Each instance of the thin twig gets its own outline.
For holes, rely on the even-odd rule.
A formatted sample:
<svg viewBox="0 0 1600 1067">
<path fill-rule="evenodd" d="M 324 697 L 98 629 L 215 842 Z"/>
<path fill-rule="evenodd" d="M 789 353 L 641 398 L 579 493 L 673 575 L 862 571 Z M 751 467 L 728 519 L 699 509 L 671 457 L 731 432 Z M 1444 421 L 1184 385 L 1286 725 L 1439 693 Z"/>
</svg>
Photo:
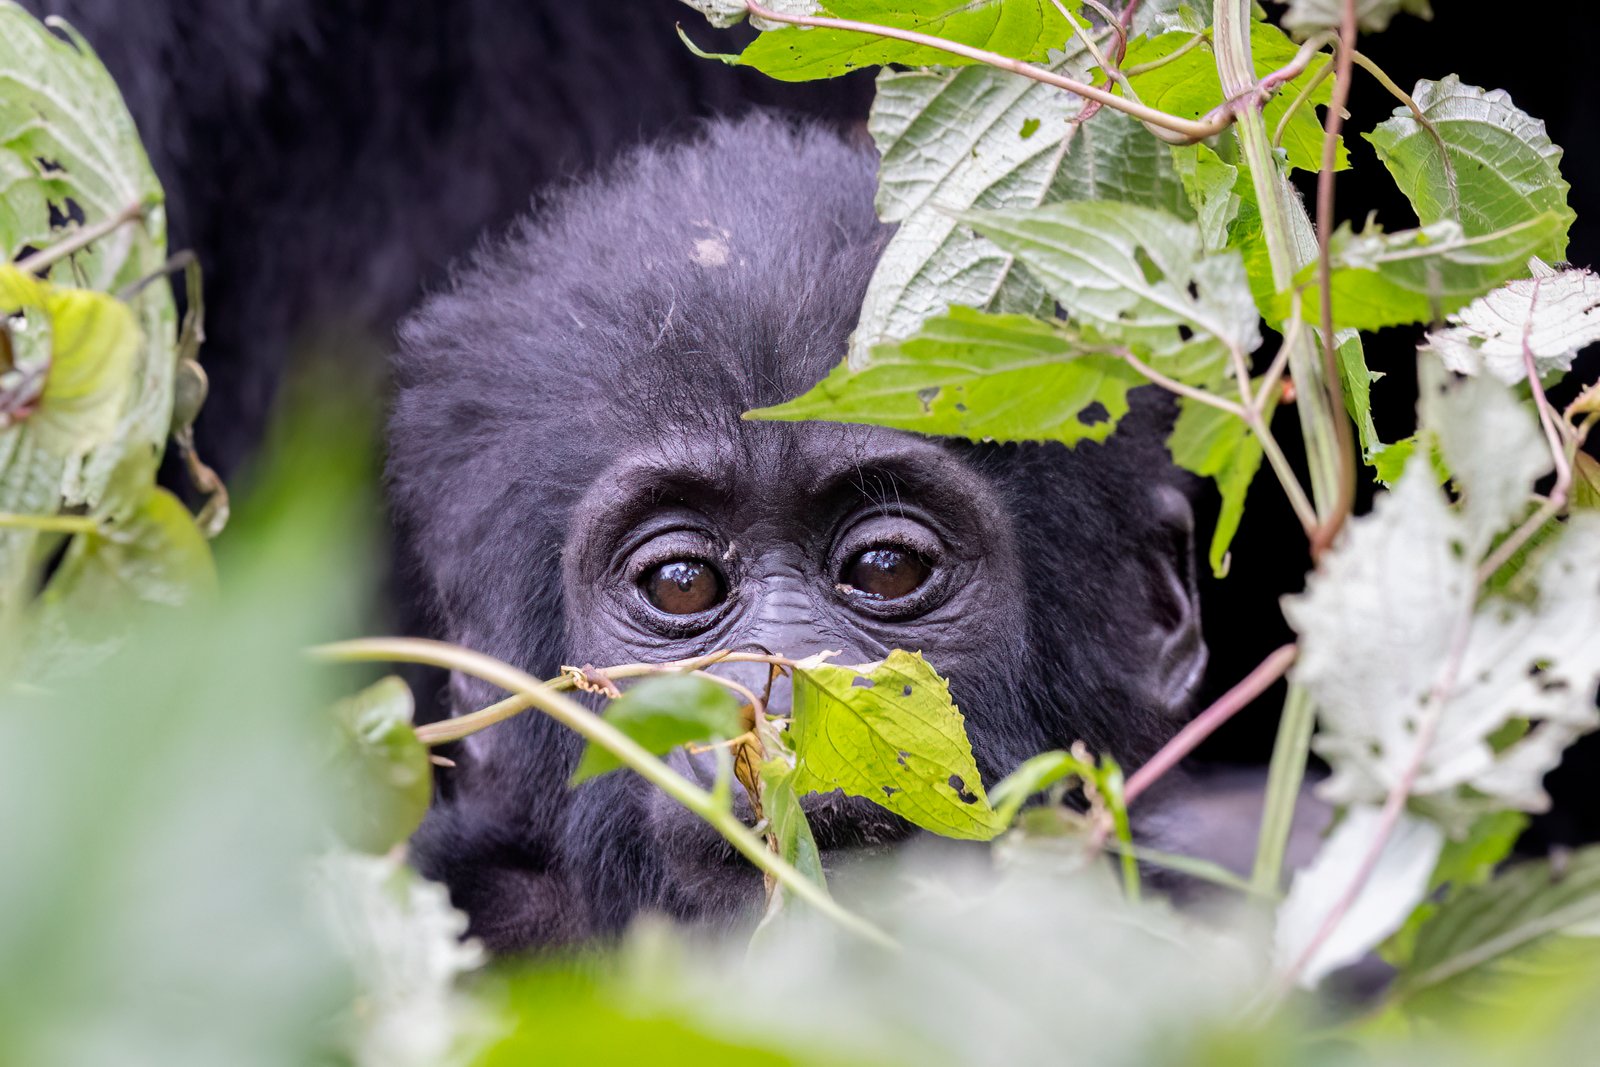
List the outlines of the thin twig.
<svg viewBox="0 0 1600 1067">
<path fill-rule="evenodd" d="M 1196 34 L 1172 52 L 1159 58 L 1124 69 L 1124 74 L 1130 78 L 1155 71 L 1173 62 L 1202 44 L 1209 43 L 1211 39 L 1210 31 L 1206 30 Z"/>
<path fill-rule="evenodd" d="M 1289 355 L 1294 345 L 1298 344 L 1304 325 L 1300 310 L 1301 298 L 1299 290 L 1290 290 L 1293 303 L 1289 324 L 1274 358 L 1261 380 L 1260 385 L 1251 406 L 1259 414 L 1264 414 L 1269 400 L 1287 367 Z"/>
<path fill-rule="evenodd" d="M 58 242 L 16 262 L 14 267 L 26 273 L 39 274 L 56 262 L 80 250 L 132 221 L 142 218 L 145 210 L 143 203 L 133 203 L 97 223 L 79 228 Z"/>
<path fill-rule="evenodd" d="M 1243 679 L 1192 720 L 1159 751 L 1128 778 L 1124 791 L 1124 801 L 1129 804 L 1164 774 L 1193 751 L 1197 746 L 1285 674 L 1298 655 L 1297 645 L 1289 644 L 1274 651 Z"/>
<path fill-rule="evenodd" d="M 1449 191 L 1451 215 L 1459 216 L 1459 188 L 1454 164 L 1444 140 L 1434 124 L 1426 115 L 1411 95 L 1407 93 L 1396 83 L 1371 59 L 1359 51 L 1353 51 L 1352 55 L 1355 62 L 1375 78 L 1385 90 L 1405 105 L 1411 112 L 1415 121 L 1427 132 L 1437 148 L 1446 177 L 1446 185 Z"/>
<path fill-rule="evenodd" d="M 100 520 L 90 516 L 56 514 L 46 515 L 0 512 L 0 529 L 24 529 L 33 531 L 78 534 L 98 532 L 101 527 Z"/>
<path fill-rule="evenodd" d="M 1192 399 L 1199 403 L 1222 410 L 1242 419 L 1247 417 L 1245 409 L 1240 405 L 1209 391 L 1180 382 L 1150 367 L 1125 349 L 1119 353 L 1131 367 L 1154 383 L 1175 394 Z"/>
<path fill-rule="evenodd" d="M 1318 280 L 1321 297 L 1321 337 L 1325 383 L 1336 436 L 1338 477 L 1335 501 L 1311 540 L 1311 553 L 1314 561 L 1333 543 L 1353 508 L 1355 492 L 1355 465 L 1351 421 L 1346 411 L 1335 338 L 1332 302 L 1332 267 L 1331 244 L 1334 225 L 1335 169 L 1339 139 L 1351 85 L 1357 29 L 1356 0 L 1344 0 L 1334 89 L 1328 109 L 1322 157 L 1317 186 L 1316 225 L 1318 244 Z"/>
<path fill-rule="evenodd" d="M 354 640 L 311 649 L 313 657 L 334 662 L 390 661 L 420 663 L 460 672 L 527 697 L 533 705 L 589 741 L 609 751 L 628 767 L 716 829 L 738 853 L 789 891 L 844 928 L 879 946 L 894 948 L 897 943 L 875 925 L 840 906 L 827 892 L 770 850 L 764 842 L 730 810 L 720 805 L 714 796 L 675 771 L 606 720 L 527 673 L 484 654 L 437 641 L 401 638 Z"/>
</svg>

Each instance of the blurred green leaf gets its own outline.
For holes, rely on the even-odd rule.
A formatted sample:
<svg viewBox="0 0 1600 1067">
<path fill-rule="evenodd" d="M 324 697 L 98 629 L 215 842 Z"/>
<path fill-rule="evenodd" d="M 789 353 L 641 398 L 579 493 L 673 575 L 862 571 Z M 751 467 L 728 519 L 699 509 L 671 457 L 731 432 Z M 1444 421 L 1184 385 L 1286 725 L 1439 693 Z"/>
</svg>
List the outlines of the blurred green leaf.
<svg viewBox="0 0 1600 1067">
<path fill-rule="evenodd" d="M 1009 826 L 1025 802 L 1033 796 L 1068 778 L 1088 779 L 1093 777 L 1094 769 L 1069 752 L 1059 750 L 1042 753 L 1030 758 L 990 790 L 990 798 L 1001 822 Z"/>
<path fill-rule="evenodd" d="M 987 840 L 1005 828 L 987 799 L 959 710 L 951 700 L 948 685 L 918 654 L 895 650 L 884 661 L 856 668 L 821 663 L 794 671 L 794 707 L 788 736 L 797 760 L 793 786 L 798 793 L 841 791 L 869 799 L 922 828 L 947 837 Z"/>
<path fill-rule="evenodd" d="M 748 729 L 738 703 L 728 689 L 702 678 L 689 675 L 667 674 L 640 682 L 611 703 L 604 713 L 605 720 L 657 756 L 684 745 L 728 740 L 744 734 Z M 624 766 L 611 752 L 587 742 L 572 779 L 573 785 Z"/>
<path fill-rule="evenodd" d="M 1439 910 L 1441 902 L 1455 899 L 1471 887 L 1483 884 L 1493 875 L 1495 868 L 1510 856 L 1518 838 L 1528 825 L 1529 818 L 1520 812 L 1502 811 L 1491 813 L 1475 821 L 1464 838 L 1446 840 L 1428 883 L 1428 898 L 1411 912 L 1403 926 L 1381 947 L 1384 960 L 1397 967 L 1403 967 L 1412 957 L 1419 931 Z"/>
<path fill-rule="evenodd" d="M 1340 0 L 1289 0 L 1289 6 L 1282 19 L 1284 27 L 1300 37 L 1307 37 L 1320 30 L 1336 29 L 1342 24 L 1343 6 Z M 1378 32 L 1386 29 L 1395 15 L 1403 11 L 1424 19 L 1431 19 L 1432 15 L 1429 0 L 1357 0 L 1356 9 L 1359 29 L 1364 32 Z"/>
<path fill-rule="evenodd" d="M 353 848 L 378 854 L 405 840 L 421 822 L 432 796 L 432 771 L 427 749 L 418 739 L 413 728 L 414 704 L 412 694 L 404 679 L 390 675 L 333 706 L 333 719 L 337 726 L 338 745 L 330 773 L 345 792 L 340 830 L 342 838 Z"/>
</svg>

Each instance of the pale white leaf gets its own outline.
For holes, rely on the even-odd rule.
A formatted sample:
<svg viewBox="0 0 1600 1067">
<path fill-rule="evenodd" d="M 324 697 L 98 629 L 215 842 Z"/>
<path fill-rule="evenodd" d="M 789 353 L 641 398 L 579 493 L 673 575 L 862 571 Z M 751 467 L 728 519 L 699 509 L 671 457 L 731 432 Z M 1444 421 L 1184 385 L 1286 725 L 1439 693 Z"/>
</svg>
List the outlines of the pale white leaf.
<svg viewBox="0 0 1600 1067">
<path fill-rule="evenodd" d="M 1332 931 L 1300 969 L 1296 978 L 1304 987 L 1313 988 L 1330 972 L 1357 962 L 1397 929 L 1427 892 L 1429 879 L 1445 840 L 1437 826 L 1423 819 L 1402 813 L 1367 881 Z M 1275 952 L 1280 970 L 1299 964 L 1312 942 L 1350 886 L 1366 855 L 1377 841 L 1382 812 L 1377 807 L 1364 805 L 1349 808 L 1312 863 L 1295 875 L 1289 893 L 1278 909 Z"/>
<path fill-rule="evenodd" d="M 1283 27 L 1298 37 L 1306 37 L 1319 31 L 1338 27 L 1342 24 L 1343 10 L 1342 0 L 1291 0 L 1282 20 Z M 1432 14 L 1428 0 L 1357 0 L 1356 7 L 1358 26 L 1364 32 L 1375 32 L 1385 30 L 1395 15 L 1404 12 L 1431 20 Z"/>
<path fill-rule="evenodd" d="M 1446 328 L 1428 333 L 1425 348 L 1437 354 L 1447 367 L 1462 374 L 1487 373 L 1510 385 L 1526 378 L 1525 351 L 1531 352 L 1539 376 L 1567 371 L 1581 348 L 1600 340 L 1600 277 L 1590 270 L 1574 268 L 1557 270 L 1536 259 L 1529 263 L 1531 277 L 1510 282 L 1450 315 Z"/>
</svg>

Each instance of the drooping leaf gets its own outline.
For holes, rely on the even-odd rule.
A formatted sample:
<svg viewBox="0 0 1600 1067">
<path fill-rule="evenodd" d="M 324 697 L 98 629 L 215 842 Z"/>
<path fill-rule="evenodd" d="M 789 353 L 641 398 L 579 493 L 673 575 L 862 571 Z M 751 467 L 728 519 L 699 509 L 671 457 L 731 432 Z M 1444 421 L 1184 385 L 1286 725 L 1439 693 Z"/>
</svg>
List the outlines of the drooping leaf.
<svg viewBox="0 0 1600 1067">
<path fill-rule="evenodd" d="M 971 208 L 1032 208 L 1044 199 L 1074 128 L 1068 122 L 1082 107 L 1081 99 L 986 66 L 952 71 L 883 72 L 868 124 L 881 157 L 877 207 L 881 218 L 898 226 L 875 269 L 851 344 L 850 363 L 858 368 L 870 362 L 872 348 L 881 342 L 909 337 L 928 319 L 957 304 L 1003 311 L 1035 311 L 1037 296 L 1005 300 L 1014 274 L 1011 257 L 958 222 L 950 213 Z M 1053 69 L 1082 73 L 1082 50 L 1072 50 Z"/>
<path fill-rule="evenodd" d="M 1600 947 L 1600 851 L 1592 847 L 1577 851 L 1558 865 L 1550 860 L 1518 864 L 1485 883 L 1471 887 L 1445 903 L 1418 932 L 1413 956 L 1397 976 L 1394 993 L 1403 1011 L 1414 1015 L 1450 1018 L 1469 1005 L 1472 1012 L 1492 1010 L 1511 988 L 1542 970 L 1573 973 L 1587 967 L 1590 974 Z"/>
<path fill-rule="evenodd" d="M 1027 61 L 1040 62 L 1064 47 L 1073 36 L 1073 28 L 1052 0 L 984 0 L 958 4 L 947 0 L 822 0 L 810 14 L 911 31 Z M 737 65 L 753 67 L 780 81 L 803 81 L 835 77 L 858 69 L 892 64 L 910 67 L 953 67 L 970 65 L 976 61 L 940 49 L 857 31 L 828 28 L 803 28 L 780 24 L 759 35 L 737 58 Z M 1076 14 L 1080 0 L 1063 0 L 1062 6 Z"/>
<path fill-rule="evenodd" d="M 1174 146 L 1168 149 L 1189 201 L 1200 225 L 1204 247 L 1209 251 L 1221 250 L 1227 246 L 1230 227 L 1239 214 L 1241 199 L 1236 189 L 1240 174 L 1239 168 L 1222 160 L 1213 150 L 1202 143 L 1188 146 Z"/>
<path fill-rule="evenodd" d="M 604 719 L 656 756 L 683 745 L 732 739 L 744 733 L 747 728 L 736 699 L 728 689 L 702 678 L 689 675 L 667 674 L 640 682 L 611 703 L 604 713 Z M 586 743 L 572 779 L 573 785 L 624 766 L 610 751 L 592 743 Z"/>
<path fill-rule="evenodd" d="M 1095 769 L 1069 751 L 1056 750 L 1039 754 L 1027 760 L 990 790 L 990 798 L 1001 822 L 1007 826 L 1015 819 L 1023 804 L 1033 796 L 1064 780 L 1072 778 L 1088 779 L 1093 777 Z"/>
<path fill-rule="evenodd" d="M 1289 0 L 1288 7 L 1282 18 L 1283 27 L 1303 39 L 1321 30 L 1336 29 L 1342 24 L 1343 6 L 1341 0 Z M 1386 29 L 1395 15 L 1404 12 L 1425 19 L 1432 19 L 1432 12 L 1428 0 L 1357 0 L 1356 9 L 1359 29 L 1363 32 L 1379 32 Z"/>
<path fill-rule="evenodd" d="M 1426 457 L 1414 454 L 1393 492 L 1379 498 L 1371 514 L 1353 522 L 1344 540 L 1308 579 L 1307 593 L 1284 600 L 1284 613 L 1302 638 L 1294 676 L 1311 691 L 1319 711 L 1320 732 L 1314 744 L 1334 771 L 1320 791 L 1335 804 L 1379 804 L 1416 760 L 1419 769 L 1411 784 L 1412 807 L 1460 833 L 1482 812 L 1504 807 L 1537 812 L 1547 804 L 1541 781 L 1573 739 L 1597 725 L 1593 695 L 1600 676 L 1600 555 L 1600 519 L 1578 515 L 1530 562 L 1531 591 L 1512 598 L 1492 594 L 1479 603 L 1476 570 L 1494 535 L 1522 516 L 1534 477 L 1550 464 L 1531 425 L 1534 416 L 1489 379 L 1468 379 L 1443 398 L 1425 372 L 1423 413 L 1464 498 L 1461 509 L 1452 509 Z M 1500 730 L 1517 720 L 1533 726 L 1516 740 L 1500 741 Z M 1520 433 L 1510 429 L 1515 416 L 1528 423 Z"/>
<path fill-rule="evenodd" d="M 794 787 L 798 793 L 841 791 L 869 799 L 924 829 L 947 837 L 987 840 L 1005 829 L 985 794 L 961 714 L 951 699 L 947 683 L 917 654 L 896 650 L 881 662 L 858 668 L 821 664 L 794 671 L 794 709 L 789 734 L 796 758 Z"/>
<path fill-rule="evenodd" d="M 408 838 L 421 822 L 432 796 L 432 771 L 426 747 L 418 739 L 413 728 L 414 701 L 407 683 L 393 674 L 336 704 L 332 712 L 339 736 L 333 770 L 334 780 L 345 796 L 336 809 L 341 837 L 353 849 L 380 854 Z"/>
<path fill-rule="evenodd" d="M 1377 807 L 1359 804 L 1347 811 L 1310 865 L 1297 873 L 1277 914 L 1275 954 L 1280 968 L 1299 967 L 1296 978 L 1303 987 L 1314 988 L 1328 974 L 1361 958 L 1397 929 L 1423 897 L 1444 839 L 1437 826 L 1423 819 L 1402 813 L 1366 882 L 1331 933 L 1313 951 L 1312 943 L 1338 902 L 1342 899 L 1377 837 L 1382 815 Z"/>
<path fill-rule="evenodd" d="M 1456 310 L 1526 269 L 1527 259 L 1546 246 L 1553 235 L 1564 231 L 1565 223 L 1555 213 L 1546 213 L 1508 228 L 1477 236 L 1468 235 L 1454 222 L 1437 222 L 1417 230 L 1391 234 L 1367 232 L 1359 235 L 1342 226 L 1331 241 L 1333 318 L 1336 328 L 1370 331 L 1389 326 L 1428 322 Z M 1312 264 L 1295 277 L 1303 299 L 1303 314 L 1307 322 L 1319 322 L 1322 300 Z M 1288 293 L 1279 293 L 1271 306 L 1276 317 L 1287 318 L 1292 307 Z"/>
<path fill-rule="evenodd" d="M 1439 81 L 1419 81 L 1412 96 L 1433 129 L 1431 134 L 1405 106 L 1366 136 L 1411 202 L 1423 226 L 1442 221 L 1458 222 L 1468 237 L 1477 237 L 1514 227 L 1551 214 L 1556 220 L 1529 253 L 1554 262 L 1564 257 L 1568 230 L 1575 216 L 1567 202 L 1569 187 L 1560 174 L 1561 149 L 1550 142 L 1543 124 L 1515 107 L 1506 92 L 1463 85 L 1455 75 Z M 1441 153 L 1439 140 L 1448 154 L 1449 166 Z"/>
<path fill-rule="evenodd" d="M 761 767 L 762 807 L 769 831 L 777 841 L 780 856 L 798 871 L 820 887 L 826 889 L 826 880 L 819 849 L 800 804 L 794 783 L 794 772 L 783 760 L 773 759 Z"/>
<path fill-rule="evenodd" d="M 1225 103 L 1214 52 L 1207 42 L 1153 69 L 1135 74 L 1128 79 L 1142 102 L 1168 113 L 1189 119 L 1199 119 Z M 1320 170 L 1325 134 L 1315 109 L 1331 101 L 1332 82 L 1330 77 L 1311 93 L 1309 100 L 1294 112 L 1283 127 L 1282 143 L 1289 167 L 1313 171 Z M 1298 46 L 1273 24 L 1256 21 L 1251 26 L 1252 59 L 1259 78 L 1287 66 L 1298 52 Z M 1190 44 L 1194 33 L 1182 30 L 1132 42 L 1123 66 L 1131 68 L 1164 59 Z M 1300 88 L 1318 75 L 1331 59 L 1320 54 L 1297 79 L 1282 87 L 1266 105 L 1263 113 L 1269 131 L 1277 131 Z M 1336 170 L 1348 168 L 1348 155 L 1341 141 L 1336 158 Z"/>
<path fill-rule="evenodd" d="M 868 365 L 857 371 L 842 363 L 807 393 L 784 404 L 751 412 L 748 417 L 767 419 L 820 419 L 877 424 L 928 433 L 997 441 L 1056 440 L 1067 444 L 1105 439 L 1128 408 L 1126 390 L 1144 383 L 1144 379 L 1118 356 L 1097 353 L 1094 347 L 1057 325 L 1022 316 L 991 315 L 965 308 L 953 308 L 948 315 L 928 321 L 919 333 L 903 342 L 877 346 Z"/>
<path fill-rule="evenodd" d="M 1264 457 L 1261 443 L 1241 418 L 1221 409 L 1182 396 L 1179 400 L 1179 415 L 1167 444 L 1175 463 L 1196 474 L 1215 479 L 1221 498 L 1221 506 L 1213 531 L 1208 560 L 1214 574 L 1220 577 L 1228 571 L 1228 550 L 1241 522 L 1247 494 Z M 1263 417 L 1270 419 L 1270 407 Z"/>
<path fill-rule="evenodd" d="M 1371 385 L 1383 376 L 1369 369 L 1359 333 L 1352 330 L 1335 332 L 1336 352 L 1341 384 L 1347 412 L 1356 426 L 1358 442 L 1367 461 L 1372 462 L 1374 451 L 1384 447 L 1378 436 L 1371 409 Z"/>
<path fill-rule="evenodd" d="M 1451 370 L 1469 375 L 1486 371 L 1509 385 L 1526 379 L 1524 351 L 1531 352 L 1539 376 L 1568 371 L 1579 350 L 1600 339 L 1600 278 L 1587 269 L 1571 268 L 1559 271 L 1536 259 L 1529 263 L 1530 277 L 1511 281 L 1453 313 L 1446 327 L 1428 334 L 1424 348 L 1437 354 Z"/>
<path fill-rule="evenodd" d="M 1067 311 L 1068 316 L 1089 338 L 1126 345 L 1141 356 L 1157 359 L 1187 381 L 1214 381 L 1231 345 L 1249 353 L 1260 344 L 1259 319 L 1246 282 L 1243 265 L 1236 252 L 1206 254 L 1197 227 L 1168 214 L 1128 204 L 1077 202 L 1050 205 L 1034 211 L 972 212 L 961 217 L 1002 248 L 1016 255 Z"/>
</svg>

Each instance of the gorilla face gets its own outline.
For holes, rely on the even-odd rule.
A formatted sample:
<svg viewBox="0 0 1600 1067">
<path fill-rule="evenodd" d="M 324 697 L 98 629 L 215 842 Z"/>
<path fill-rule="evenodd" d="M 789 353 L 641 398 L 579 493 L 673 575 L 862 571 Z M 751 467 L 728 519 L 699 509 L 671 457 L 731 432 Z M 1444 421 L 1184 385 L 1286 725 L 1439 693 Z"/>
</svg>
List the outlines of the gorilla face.
<svg viewBox="0 0 1600 1067">
<path fill-rule="evenodd" d="M 1002 446 L 930 439 L 877 427 L 744 421 L 743 412 L 799 395 L 841 359 L 887 231 L 873 216 L 874 158 L 826 133 L 760 118 L 708 127 L 694 143 L 639 153 L 607 178 L 570 189 L 459 273 L 402 328 L 389 471 L 396 522 L 441 635 L 548 677 L 565 664 L 663 661 L 731 647 L 802 656 L 828 648 L 843 662 L 873 661 L 896 647 L 920 652 L 950 680 L 987 782 L 1034 753 L 1080 740 L 1135 765 L 1170 733 L 1204 662 L 1192 579 L 1189 506 L 1161 446 L 1171 413 L 1158 396 L 1140 396 L 1106 444 Z M 620 771 L 569 790 L 580 744 L 556 724 L 531 712 L 472 737 L 412 847 L 422 871 L 445 882 L 491 948 L 511 949 L 615 932 L 643 908 L 714 922 L 738 919 L 760 902 L 760 879 L 715 833 L 633 775 Z M 909 827 L 870 802 L 833 795 L 805 800 L 826 863 L 908 837 Z M 472 712 L 504 694 L 460 676 L 450 684 L 452 713 Z M 758 692 L 766 669 L 720 665 Z M 705 782 L 711 769 L 678 752 L 675 766 Z M 786 711 L 789 693 L 780 683 L 771 710 Z"/>
</svg>

